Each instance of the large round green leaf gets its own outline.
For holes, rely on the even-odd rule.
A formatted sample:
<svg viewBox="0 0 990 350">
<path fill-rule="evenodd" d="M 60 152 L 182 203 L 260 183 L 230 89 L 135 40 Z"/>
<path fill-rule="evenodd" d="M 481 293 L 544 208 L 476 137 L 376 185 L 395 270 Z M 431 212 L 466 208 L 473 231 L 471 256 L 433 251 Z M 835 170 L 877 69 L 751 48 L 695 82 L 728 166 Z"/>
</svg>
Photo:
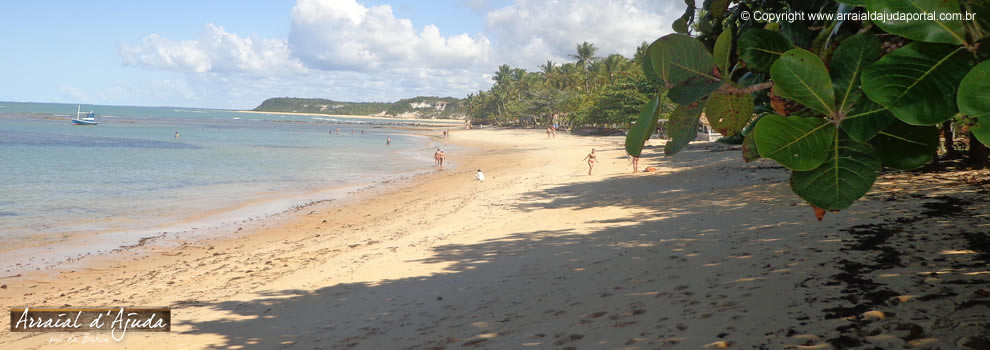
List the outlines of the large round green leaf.
<svg viewBox="0 0 990 350">
<path fill-rule="evenodd" d="M 733 94 L 722 91 L 714 91 L 709 98 L 706 109 L 706 117 L 713 128 L 721 134 L 725 136 L 731 136 L 740 132 L 747 124 L 752 119 L 755 106 L 753 97 L 748 94 Z"/>
<path fill-rule="evenodd" d="M 700 77 L 712 80 L 719 80 L 712 75 L 714 67 L 712 56 L 706 50 L 703 44 L 695 38 L 681 34 L 670 34 L 660 38 L 649 46 L 649 55 L 652 62 L 652 68 L 669 88 L 694 77 Z"/>
<path fill-rule="evenodd" d="M 672 155 L 677 153 L 683 149 L 688 143 L 696 138 L 700 114 L 703 108 L 700 102 L 696 102 L 689 105 L 679 105 L 670 115 L 667 129 L 672 139 L 666 143 L 664 149 L 666 155 Z"/>
<path fill-rule="evenodd" d="M 967 11 L 973 13 L 974 19 L 971 23 L 973 29 L 979 28 L 979 30 L 973 30 L 969 33 L 975 37 L 970 39 L 974 42 L 978 42 L 986 37 L 990 36 L 990 2 L 975 0 L 965 2 L 965 7 Z"/>
<path fill-rule="evenodd" d="M 713 50 L 715 63 L 718 68 L 722 78 L 728 80 L 729 76 L 728 75 L 732 66 L 730 62 L 732 53 L 733 35 L 732 30 L 727 28 L 718 36 Z"/>
<path fill-rule="evenodd" d="M 969 129 L 975 137 L 982 143 L 986 145 L 990 146 L 990 122 L 989 118 L 983 118 L 985 119 L 978 120 L 976 124 Z"/>
<path fill-rule="evenodd" d="M 659 96 L 654 96 L 649 103 L 646 104 L 641 112 L 637 121 L 630 129 L 625 140 L 625 148 L 628 153 L 636 158 L 640 156 L 645 143 L 656 128 L 658 120 L 658 107 L 660 104 Z"/>
<path fill-rule="evenodd" d="M 843 110 L 851 103 L 858 100 L 861 93 L 860 86 L 860 78 L 864 69 L 880 58 L 881 54 L 881 43 L 877 37 L 869 33 L 861 33 L 843 40 L 833 54 L 829 64 L 830 73 L 833 83 L 838 107 Z"/>
<path fill-rule="evenodd" d="M 722 85 L 722 81 L 699 77 L 692 77 L 669 89 L 667 97 L 672 101 L 682 105 L 687 105 L 700 100 L 706 97 Z"/>
<path fill-rule="evenodd" d="M 961 8 L 957 0 L 869 0 L 866 5 L 869 12 L 878 17 L 873 21 L 882 29 L 890 33 L 899 35 L 913 40 L 934 43 L 961 44 L 965 43 L 965 30 L 962 19 L 955 20 L 950 16 L 957 16 L 961 14 Z"/>
<path fill-rule="evenodd" d="M 828 158 L 821 166 L 809 171 L 794 171 L 791 176 L 790 183 L 793 192 L 814 206 L 827 210 L 841 210 L 847 208 L 858 199 L 867 193 L 875 181 L 882 167 L 881 162 L 875 155 L 875 151 L 873 147 L 867 144 L 857 142 L 843 135 L 838 131 L 832 134 L 835 147 L 830 147 Z"/>
<path fill-rule="evenodd" d="M 788 117 L 772 114 L 761 118 L 754 129 L 756 145 L 761 157 L 773 159 L 782 165 L 793 170 L 812 170 L 821 165 L 828 158 L 828 151 L 831 147 L 835 130 L 835 125 L 819 118 L 792 116 Z"/>
<path fill-rule="evenodd" d="M 929 163 L 938 146 L 939 136 L 937 126 L 918 126 L 907 124 L 896 119 L 892 124 L 872 138 L 869 143 L 877 149 L 877 155 L 884 165 L 895 169 L 908 170 L 917 168 Z"/>
<path fill-rule="evenodd" d="M 653 69 L 652 61 L 650 58 L 649 49 L 647 49 L 644 54 L 640 63 L 642 69 L 645 76 L 649 81 L 654 82 L 659 82 L 660 80 L 659 74 Z"/>
<path fill-rule="evenodd" d="M 778 33 L 763 29 L 757 28 L 752 28 L 745 31 L 739 38 L 737 44 L 740 59 L 747 64 L 748 69 L 759 71 L 768 71 L 774 62 L 785 52 L 792 48 L 791 43 L 785 38 Z"/>
<path fill-rule="evenodd" d="M 783 54 L 771 67 L 771 78 L 774 82 L 774 93 L 780 96 L 797 102 L 816 111 L 832 116 L 836 114 L 835 102 L 832 81 L 826 68 L 818 56 L 804 49 L 792 49 Z"/>
<path fill-rule="evenodd" d="M 861 81 L 863 90 L 870 99 L 882 105 L 892 112 L 898 119 L 913 125 L 933 125 L 949 119 L 957 113 L 956 98 L 956 90 L 964 76 L 970 68 L 970 58 L 965 48 L 949 45 L 914 42 L 892 52 L 865 69 Z"/>
<path fill-rule="evenodd" d="M 960 112 L 972 118 L 990 118 L 990 61 L 985 61 L 974 67 L 962 80 L 959 85 L 957 100 L 958 107 Z"/>
<path fill-rule="evenodd" d="M 884 107 L 872 101 L 867 96 L 861 96 L 853 107 L 842 120 L 840 127 L 846 132 L 848 136 L 857 141 L 865 143 L 882 130 L 888 127 L 896 118 Z"/>
<path fill-rule="evenodd" d="M 984 144 L 990 144 L 990 61 L 985 61 L 973 68 L 963 79 L 959 86 L 957 101 L 958 107 L 960 112 L 972 118 L 977 118 L 977 124 L 970 129 L 974 135 Z"/>
</svg>

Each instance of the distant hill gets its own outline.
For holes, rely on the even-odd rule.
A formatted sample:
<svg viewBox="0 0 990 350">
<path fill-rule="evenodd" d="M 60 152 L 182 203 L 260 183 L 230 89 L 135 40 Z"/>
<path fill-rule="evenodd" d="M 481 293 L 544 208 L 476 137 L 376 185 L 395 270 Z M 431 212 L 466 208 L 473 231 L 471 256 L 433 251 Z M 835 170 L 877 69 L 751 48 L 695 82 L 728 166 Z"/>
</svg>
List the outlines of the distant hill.
<svg viewBox="0 0 990 350">
<path fill-rule="evenodd" d="M 266 112 L 284 112 L 350 115 L 369 115 L 402 118 L 433 119 L 437 118 L 448 119 L 463 119 L 467 114 L 464 106 L 465 100 L 451 97 L 432 97 L 420 96 L 390 103 L 380 102 L 348 102 L 314 98 L 292 98 L 288 97 L 270 98 L 252 110 Z"/>
</svg>

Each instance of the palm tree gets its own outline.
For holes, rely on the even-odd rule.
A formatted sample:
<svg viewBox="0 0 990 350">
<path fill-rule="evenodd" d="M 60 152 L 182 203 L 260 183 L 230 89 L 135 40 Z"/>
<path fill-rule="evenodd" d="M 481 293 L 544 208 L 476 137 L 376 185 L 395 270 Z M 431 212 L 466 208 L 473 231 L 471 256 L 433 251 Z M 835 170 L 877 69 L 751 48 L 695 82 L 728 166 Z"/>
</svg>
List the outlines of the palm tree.
<svg viewBox="0 0 990 350">
<path fill-rule="evenodd" d="M 543 73 L 543 74 L 548 75 L 552 74 L 556 65 L 552 60 L 548 60 L 545 64 L 539 66 L 539 67 Z"/>
<path fill-rule="evenodd" d="M 583 66 L 587 69 L 593 61 L 600 58 L 595 56 L 597 49 L 593 44 L 586 41 L 580 44 L 576 44 L 576 53 L 569 56 L 576 59 L 579 66 Z"/>
<path fill-rule="evenodd" d="M 543 65 L 539 66 L 544 77 L 544 84 L 549 84 L 553 79 L 555 75 L 556 67 L 555 63 L 551 60 L 549 60 Z"/>
<path fill-rule="evenodd" d="M 514 69 L 510 66 L 506 64 L 501 64 L 492 79 L 496 83 L 492 88 L 492 95 L 495 101 L 497 114 L 503 117 L 507 110 L 507 106 L 506 102 L 512 98 L 514 87 L 514 81 L 518 80 L 519 73 L 520 69 Z M 496 124 L 501 125 L 500 121 L 495 117 Z"/>
<path fill-rule="evenodd" d="M 559 80 L 561 89 L 565 89 L 573 87 L 578 81 L 578 76 L 579 70 L 578 66 L 574 63 L 567 63 L 560 66 L 558 70 L 560 74 Z"/>
<path fill-rule="evenodd" d="M 602 61 L 601 72 L 607 76 L 608 82 L 610 84 L 614 83 L 614 78 L 615 74 L 623 70 L 624 66 L 628 63 L 628 60 L 623 56 L 619 54 L 612 54 Z"/>
<path fill-rule="evenodd" d="M 593 62 L 600 58 L 594 55 L 597 49 L 593 44 L 586 41 L 580 44 L 576 44 L 576 54 L 570 55 L 570 57 L 577 59 L 577 65 L 587 70 L 590 69 L 592 62 Z M 585 91 L 589 90 L 588 81 L 591 76 L 587 76 L 585 80 Z"/>
<path fill-rule="evenodd" d="M 649 48 L 649 43 L 645 41 L 641 43 L 641 44 L 637 49 L 633 59 L 636 62 L 642 64 L 645 57 Z"/>
<path fill-rule="evenodd" d="M 509 84 L 509 80 L 512 73 L 512 69 L 508 64 L 503 64 L 498 67 L 498 69 L 492 79 L 496 84 L 494 85 L 505 85 Z"/>
</svg>

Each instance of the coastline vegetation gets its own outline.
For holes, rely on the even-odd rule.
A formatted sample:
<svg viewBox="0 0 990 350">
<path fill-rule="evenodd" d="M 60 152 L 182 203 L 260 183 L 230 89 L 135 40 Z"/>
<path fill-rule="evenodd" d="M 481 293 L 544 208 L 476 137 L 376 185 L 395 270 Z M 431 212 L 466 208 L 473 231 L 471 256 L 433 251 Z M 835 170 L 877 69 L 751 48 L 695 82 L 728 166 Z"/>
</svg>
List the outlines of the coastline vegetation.
<svg viewBox="0 0 990 350">
<path fill-rule="evenodd" d="M 559 62 L 547 61 L 539 66 L 539 71 L 531 72 L 504 64 L 499 66 L 492 79 L 493 85 L 490 89 L 469 94 L 466 99 L 467 114 L 474 124 L 537 126 L 548 126 L 556 122 L 560 127 L 605 126 L 624 128 L 634 121 L 642 106 L 653 95 L 662 94 L 659 81 L 646 77 L 641 64 L 649 45 L 644 42 L 636 51 L 634 57 L 628 58 L 616 53 L 598 57 L 598 49 L 593 43 L 583 42 L 576 45 L 575 53 L 570 55 L 571 62 Z M 673 104 L 665 99 L 666 107 L 660 115 L 666 116 L 673 108 Z"/>
<path fill-rule="evenodd" d="M 464 100 L 451 97 L 441 97 L 420 96 L 392 102 L 349 102 L 315 98 L 300 98 L 286 97 L 270 98 L 264 101 L 252 111 L 267 112 L 286 112 L 365 116 L 370 115 L 397 117 L 455 119 L 464 118 Z"/>
</svg>

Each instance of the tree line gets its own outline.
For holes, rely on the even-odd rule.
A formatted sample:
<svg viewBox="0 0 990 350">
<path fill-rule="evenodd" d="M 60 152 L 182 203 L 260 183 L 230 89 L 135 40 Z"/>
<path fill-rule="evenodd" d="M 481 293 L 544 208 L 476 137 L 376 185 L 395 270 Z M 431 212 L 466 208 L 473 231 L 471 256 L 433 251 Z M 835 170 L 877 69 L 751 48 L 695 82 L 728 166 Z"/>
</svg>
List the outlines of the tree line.
<svg viewBox="0 0 990 350">
<path fill-rule="evenodd" d="M 489 90 L 468 94 L 465 104 L 468 116 L 472 123 L 479 124 L 530 126 L 549 126 L 556 122 L 560 127 L 625 127 L 635 120 L 643 104 L 649 101 L 649 97 L 660 93 L 660 83 L 655 80 L 647 79 L 641 66 L 649 45 L 645 42 L 637 48 L 635 55 L 631 59 L 617 53 L 598 57 L 598 49 L 593 43 L 583 42 L 576 45 L 575 53 L 570 55 L 572 62 L 556 62 L 549 60 L 539 66 L 539 71 L 532 72 L 505 64 L 499 66 L 492 79 L 493 85 Z M 667 113 L 673 109 L 672 104 Z"/>
</svg>

